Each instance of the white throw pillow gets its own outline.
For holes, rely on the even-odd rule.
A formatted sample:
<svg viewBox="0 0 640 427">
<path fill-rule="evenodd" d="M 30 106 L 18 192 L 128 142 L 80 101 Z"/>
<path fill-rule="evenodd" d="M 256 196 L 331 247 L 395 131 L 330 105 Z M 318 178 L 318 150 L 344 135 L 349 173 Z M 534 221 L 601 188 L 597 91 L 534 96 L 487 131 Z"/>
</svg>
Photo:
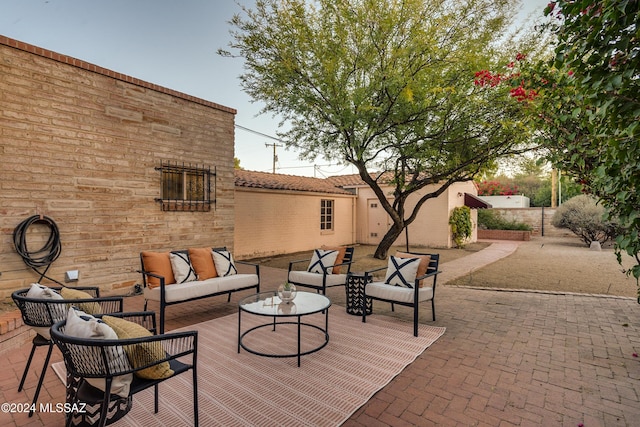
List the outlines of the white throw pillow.
<svg viewBox="0 0 640 427">
<path fill-rule="evenodd" d="M 415 284 L 416 275 L 420 262 L 420 258 L 401 258 L 393 256 L 389 256 L 388 266 L 385 278 L 385 283 L 392 285 L 413 288 Z"/>
<path fill-rule="evenodd" d="M 307 269 L 308 272 L 318 273 L 323 274 L 321 273 L 333 274 L 333 267 L 336 261 L 339 252 L 335 250 L 329 250 L 315 249 L 309 265 Z"/>
<path fill-rule="evenodd" d="M 196 274 L 191 264 L 187 253 L 181 252 L 170 252 L 170 260 L 174 277 L 177 283 L 184 283 L 197 280 Z"/>
<path fill-rule="evenodd" d="M 66 325 L 64 333 L 70 336 L 89 339 L 119 339 L 114 330 L 103 321 L 73 307 L 68 310 Z M 122 347 L 109 347 L 110 354 L 107 355 L 110 368 L 114 370 L 122 370 L 129 369 L 130 365 L 126 355 Z M 130 390 L 130 385 L 133 379 L 133 374 L 120 375 L 112 379 L 111 394 L 116 394 L 122 397 L 128 397 Z M 85 378 L 88 383 L 104 392 L 106 388 L 106 380 L 99 378 Z"/>
<path fill-rule="evenodd" d="M 25 296 L 28 298 L 48 300 L 62 300 L 63 298 L 58 292 L 43 285 L 34 282 Z M 53 318 L 51 319 L 52 323 L 64 319 L 66 308 L 66 304 L 59 304 L 50 304 L 48 311 L 45 305 L 40 304 L 36 305 L 31 305 L 31 308 L 35 310 L 42 310 L 41 314 L 31 313 L 43 319 L 49 317 L 49 312 Z M 50 338 L 50 326 L 45 327 L 31 327 L 34 331 L 49 341 Z"/>
<path fill-rule="evenodd" d="M 222 250 L 212 250 L 212 254 L 215 266 L 218 276 L 226 276 L 233 275 L 238 273 L 232 254 L 228 251 Z"/>
</svg>

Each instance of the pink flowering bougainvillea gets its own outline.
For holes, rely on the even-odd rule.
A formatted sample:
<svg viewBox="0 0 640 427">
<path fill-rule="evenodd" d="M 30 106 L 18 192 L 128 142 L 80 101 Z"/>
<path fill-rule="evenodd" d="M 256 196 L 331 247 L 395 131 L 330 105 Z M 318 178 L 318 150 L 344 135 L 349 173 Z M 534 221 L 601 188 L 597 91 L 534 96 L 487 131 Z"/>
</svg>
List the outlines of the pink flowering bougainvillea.
<svg viewBox="0 0 640 427">
<path fill-rule="evenodd" d="M 510 90 L 510 96 L 521 102 L 535 99 L 538 95 L 538 91 L 534 89 L 529 89 L 525 88 L 525 80 L 517 80 L 520 76 L 520 72 L 512 72 L 508 74 L 493 73 L 488 70 L 482 70 L 475 73 L 474 84 L 481 87 L 486 86 L 495 87 L 504 82 L 506 82 L 517 85 Z M 526 60 L 526 55 L 522 53 L 517 53 L 515 57 L 515 62 L 512 61 L 506 65 L 507 69 L 512 70 L 517 67 L 518 64 Z"/>
<path fill-rule="evenodd" d="M 518 194 L 518 186 L 514 184 L 508 184 L 502 183 L 498 181 L 489 181 L 485 180 L 477 184 L 479 196 L 503 196 L 514 195 Z"/>
</svg>

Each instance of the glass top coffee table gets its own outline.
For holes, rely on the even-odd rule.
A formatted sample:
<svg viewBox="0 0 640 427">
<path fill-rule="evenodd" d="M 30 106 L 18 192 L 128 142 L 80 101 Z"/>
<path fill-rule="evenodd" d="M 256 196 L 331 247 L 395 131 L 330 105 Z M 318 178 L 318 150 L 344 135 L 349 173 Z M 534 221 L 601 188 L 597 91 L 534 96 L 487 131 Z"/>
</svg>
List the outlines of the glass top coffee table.
<svg viewBox="0 0 640 427">
<path fill-rule="evenodd" d="M 260 356 L 280 358 L 297 357 L 297 363 L 299 367 L 301 356 L 316 352 L 327 345 L 329 340 L 328 329 L 328 315 L 331 302 L 326 296 L 320 294 L 308 292 L 298 292 L 294 300 L 289 303 L 282 302 L 278 295 L 277 291 L 271 291 L 251 295 L 239 301 L 238 322 L 238 353 L 243 349 L 249 352 Z M 274 332 L 279 325 L 294 325 L 297 330 L 297 352 L 289 353 L 268 352 L 252 348 L 244 342 L 246 337 L 270 327 Z M 318 330 L 322 337 L 318 345 L 311 348 L 301 349 L 301 333 L 303 329 L 309 329 L 313 332 Z M 242 319 L 243 313 L 270 318 L 268 323 L 260 323 L 242 332 Z M 308 321 L 302 321 L 302 318 L 317 313 L 324 313 L 324 325 L 313 324 Z"/>
</svg>

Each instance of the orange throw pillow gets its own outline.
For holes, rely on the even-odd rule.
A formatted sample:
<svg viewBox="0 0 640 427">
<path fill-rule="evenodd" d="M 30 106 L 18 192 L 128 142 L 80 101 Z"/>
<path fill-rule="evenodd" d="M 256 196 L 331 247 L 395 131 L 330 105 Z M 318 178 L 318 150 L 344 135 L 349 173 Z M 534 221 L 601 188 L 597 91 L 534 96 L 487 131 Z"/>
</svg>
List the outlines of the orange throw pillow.
<svg viewBox="0 0 640 427">
<path fill-rule="evenodd" d="M 397 251 L 394 257 L 403 258 L 419 258 L 420 261 L 416 275 L 417 278 L 425 274 L 429 265 L 431 258 L 429 255 L 420 255 L 407 253 Z M 419 283 L 419 287 L 424 287 L 424 278 Z"/>
<path fill-rule="evenodd" d="M 338 253 L 333 270 L 333 274 L 340 274 L 342 266 L 337 264 L 341 264 L 343 262 L 346 251 L 346 247 L 344 246 L 333 246 L 335 247 L 327 246 L 324 245 L 320 248 L 323 250 L 333 250 L 338 251 Z"/>
<path fill-rule="evenodd" d="M 176 283 L 171 265 L 169 252 L 157 252 L 143 251 L 142 254 L 144 269 L 147 272 L 159 275 L 165 277 L 165 285 L 173 284 Z M 160 280 L 151 276 L 147 276 L 147 286 L 150 288 L 154 288 L 160 286 Z"/>
<path fill-rule="evenodd" d="M 188 250 L 191 263 L 197 275 L 197 280 L 201 281 L 218 276 L 214 263 L 211 248 L 189 248 Z"/>
</svg>

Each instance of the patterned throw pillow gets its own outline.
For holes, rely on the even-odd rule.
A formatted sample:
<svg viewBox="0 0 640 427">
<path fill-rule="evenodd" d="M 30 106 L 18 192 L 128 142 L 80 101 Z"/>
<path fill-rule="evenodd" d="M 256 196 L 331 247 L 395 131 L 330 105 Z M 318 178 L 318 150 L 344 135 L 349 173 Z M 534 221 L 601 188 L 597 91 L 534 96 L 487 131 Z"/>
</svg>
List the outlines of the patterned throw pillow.
<svg viewBox="0 0 640 427">
<path fill-rule="evenodd" d="M 114 330 L 103 321 L 74 308 L 70 308 L 68 312 L 64 333 L 70 336 L 89 339 L 119 339 Z M 122 347 L 108 347 L 107 351 L 111 353 L 107 354 L 109 365 L 113 371 L 119 371 L 128 370 L 130 366 Z M 111 393 L 125 398 L 129 395 L 130 389 L 130 385 L 133 379 L 133 374 L 128 374 L 119 376 L 113 378 L 111 389 Z M 86 381 L 94 387 L 105 392 L 106 384 L 106 380 L 99 378 L 87 378 Z"/>
<path fill-rule="evenodd" d="M 338 250 L 329 250 L 315 249 L 309 265 L 307 271 L 310 272 L 322 274 L 325 272 L 328 274 L 333 274 L 333 268 L 326 268 L 329 267 L 333 267 L 336 262 L 338 255 Z"/>
<path fill-rule="evenodd" d="M 418 258 L 421 260 L 416 274 L 416 278 L 422 276 L 427 273 L 428 269 L 431 259 L 431 255 L 421 255 L 413 254 L 397 251 L 395 256 L 401 258 Z M 421 279 L 419 283 L 419 287 L 425 287 L 425 279 Z"/>
<path fill-rule="evenodd" d="M 222 250 L 212 250 L 212 254 L 215 266 L 216 271 L 219 276 L 226 276 L 233 275 L 238 273 L 232 254 L 228 251 Z"/>
<path fill-rule="evenodd" d="M 323 250 L 337 250 L 338 254 L 336 260 L 335 259 L 335 264 L 341 264 L 344 260 L 344 259 L 346 252 L 347 247 L 345 246 L 339 246 L 333 247 L 324 245 L 320 247 Z M 333 272 L 333 274 L 340 274 L 343 266 L 339 265 L 334 265 Z"/>
<path fill-rule="evenodd" d="M 195 271 L 190 262 L 189 255 L 185 252 L 170 252 L 170 260 L 174 277 L 177 283 L 184 283 L 197 280 L 197 277 Z"/>
<path fill-rule="evenodd" d="M 388 266 L 385 278 L 385 283 L 391 285 L 413 288 L 417 272 L 420 262 L 420 258 L 401 258 L 393 256 L 389 256 Z"/>
</svg>

